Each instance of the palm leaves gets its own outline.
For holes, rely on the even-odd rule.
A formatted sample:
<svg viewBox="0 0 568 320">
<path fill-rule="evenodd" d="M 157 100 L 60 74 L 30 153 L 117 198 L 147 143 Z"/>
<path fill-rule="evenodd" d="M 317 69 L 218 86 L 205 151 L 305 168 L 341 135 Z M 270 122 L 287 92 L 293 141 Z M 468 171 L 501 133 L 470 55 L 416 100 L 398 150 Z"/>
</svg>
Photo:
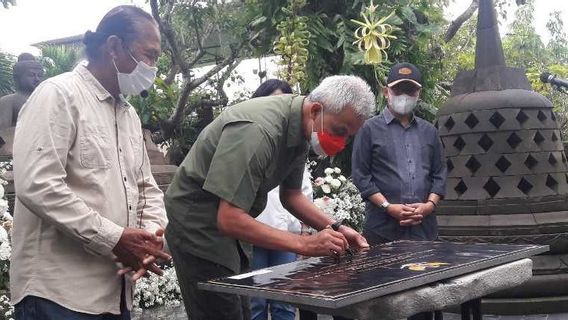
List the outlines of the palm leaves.
<svg viewBox="0 0 568 320">
<path fill-rule="evenodd" d="M 81 58 L 81 52 L 79 48 L 74 46 L 52 45 L 41 46 L 42 55 L 41 62 L 45 69 L 45 77 L 48 78 L 66 72 L 71 71 L 80 60 Z"/>
<path fill-rule="evenodd" d="M 13 91 L 13 70 L 12 70 L 14 62 L 14 57 L 6 53 L 0 52 L 0 96 L 12 93 Z"/>
</svg>

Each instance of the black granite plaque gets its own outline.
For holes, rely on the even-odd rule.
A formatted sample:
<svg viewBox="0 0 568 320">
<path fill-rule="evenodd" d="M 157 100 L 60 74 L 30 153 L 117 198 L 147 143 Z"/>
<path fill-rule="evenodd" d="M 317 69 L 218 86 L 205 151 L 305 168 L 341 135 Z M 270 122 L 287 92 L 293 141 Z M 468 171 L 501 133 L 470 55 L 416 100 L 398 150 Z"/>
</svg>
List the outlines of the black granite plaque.
<svg viewBox="0 0 568 320">
<path fill-rule="evenodd" d="M 493 244 L 464 244 L 441 242 L 426 242 L 400 241 L 373 247 L 356 252 L 353 256 L 345 255 L 338 260 L 331 257 L 312 258 L 278 266 L 257 270 L 252 272 L 231 277 L 213 280 L 199 284 L 200 289 L 260 297 L 293 303 L 335 309 L 382 296 L 503 264 L 548 251 L 548 246 Z"/>
</svg>

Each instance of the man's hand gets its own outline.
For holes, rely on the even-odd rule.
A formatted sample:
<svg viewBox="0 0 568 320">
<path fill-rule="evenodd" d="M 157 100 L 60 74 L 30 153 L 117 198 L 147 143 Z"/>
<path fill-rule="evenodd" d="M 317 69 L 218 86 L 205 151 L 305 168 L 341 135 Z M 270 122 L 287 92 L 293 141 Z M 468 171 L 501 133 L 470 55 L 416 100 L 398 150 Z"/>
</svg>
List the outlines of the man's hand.
<svg viewBox="0 0 568 320">
<path fill-rule="evenodd" d="M 432 202 L 428 201 L 429 202 L 421 203 L 415 203 L 409 204 L 407 205 L 415 209 L 414 211 L 416 215 L 417 214 L 424 216 L 430 215 L 434 210 L 435 208 L 434 204 Z"/>
<path fill-rule="evenodd" d="M 155 231 L 156 240 L 154 241 L 148 241 L 146 242 L 148 246 L 157 250 L 162 250 L 164 246 L 163 235 L 164 237 L 164 230 L 165 229 L 161 228 Z M 143 264 L 145 265 L 153 263 L 157 260 L 159 260 L 153 255 L 151 255 L 147 254 L 145 259 L 143 260 Z"/>
<path fill-rule="evenodd" d="M 365 248 L 369 247 L 369 245 L 366 239 L 359 233 L 353 229 L 344 225 L 341 225 L 338 230 L 340 232 L 344 235 L 348 242 L 350 246 L 357 248 Z"/>
<path fill-rule="evenodd" d="M 163 275 L 163 271 L 154 263 L 157 259 L 171 260 L 170 256 L 162 250 L 163 244 L 163 229 L 159 229 L 154 235 L 142 229 L 125 228 L 119 241 L 112 252 L 117 256 L 117 260 L 123 264 L 125 268 L 118 270 L 120 275 L 136 270 L 132 278 L 133 282 L 137 280 L 149 271 L 159 275 Z"/>
<path fill-rule="evenodd" d="M 386 212 L 394 218 L 398 220 L 401 226 L 411 226 L 420 224 L 424 215 L 416 211 L 416 208 L 410 205 L 402 204 L 390 204 L 386 210 Z"/>
<path fill-rule="evenodd" d="M 298 253 L 305 256 L 334 256 L 341 255 L 348 247 L 348 241 L 342 233 L 326 228 L 313 235 L 300 237 L 303 241 L 301 252 Z"/>
</svg>

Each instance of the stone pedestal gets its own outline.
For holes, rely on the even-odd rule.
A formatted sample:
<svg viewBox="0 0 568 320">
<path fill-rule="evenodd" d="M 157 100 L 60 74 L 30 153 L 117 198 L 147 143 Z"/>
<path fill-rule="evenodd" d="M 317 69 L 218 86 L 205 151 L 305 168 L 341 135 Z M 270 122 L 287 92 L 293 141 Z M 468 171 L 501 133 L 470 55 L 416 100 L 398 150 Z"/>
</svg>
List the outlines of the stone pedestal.
<svg viewBox="0 0 568 320">
<path fill-rule="evenodd" d="M 150 309 L 137 309 L 133 310 L 131 314 L 132 320 L 161 320 L 165 319 L 172 320 L 186 320 L 187 316 L 183 304 L 173 307 L 168 307 L 162 306 Z"/>
</svg>

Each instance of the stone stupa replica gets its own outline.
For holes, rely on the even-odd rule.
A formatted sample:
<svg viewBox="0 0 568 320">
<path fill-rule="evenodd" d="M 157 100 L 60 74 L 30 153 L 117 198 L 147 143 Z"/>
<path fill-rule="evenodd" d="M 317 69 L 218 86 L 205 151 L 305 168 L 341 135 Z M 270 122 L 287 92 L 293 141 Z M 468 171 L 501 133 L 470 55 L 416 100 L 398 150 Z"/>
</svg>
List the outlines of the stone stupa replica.
<svg viewBox="0 0 568 320">
<path fill-rule="evenodd" d="M 454 81 L 451 96 L 439 112 L 437 124 L 445 149 L 448 171 L 447 195 L 437 212 L 441 239 L 459 242 L 478 242 L 549 245 L 551 250 L 547 254 L 534 257 L 533 278 L 523 286 L 496 294 L 483 301 L 484 313 L 510 314 L 567 312 L 568 305 L 568 173 L 566 156 L 551 102 L 543 96 L 532 91 L 524 70 L 506 66 L 499 34 L 495 9 L 491 0 L 480 0 L 477 33 L 475 70 L 460 72 Z"/>
</svg>

